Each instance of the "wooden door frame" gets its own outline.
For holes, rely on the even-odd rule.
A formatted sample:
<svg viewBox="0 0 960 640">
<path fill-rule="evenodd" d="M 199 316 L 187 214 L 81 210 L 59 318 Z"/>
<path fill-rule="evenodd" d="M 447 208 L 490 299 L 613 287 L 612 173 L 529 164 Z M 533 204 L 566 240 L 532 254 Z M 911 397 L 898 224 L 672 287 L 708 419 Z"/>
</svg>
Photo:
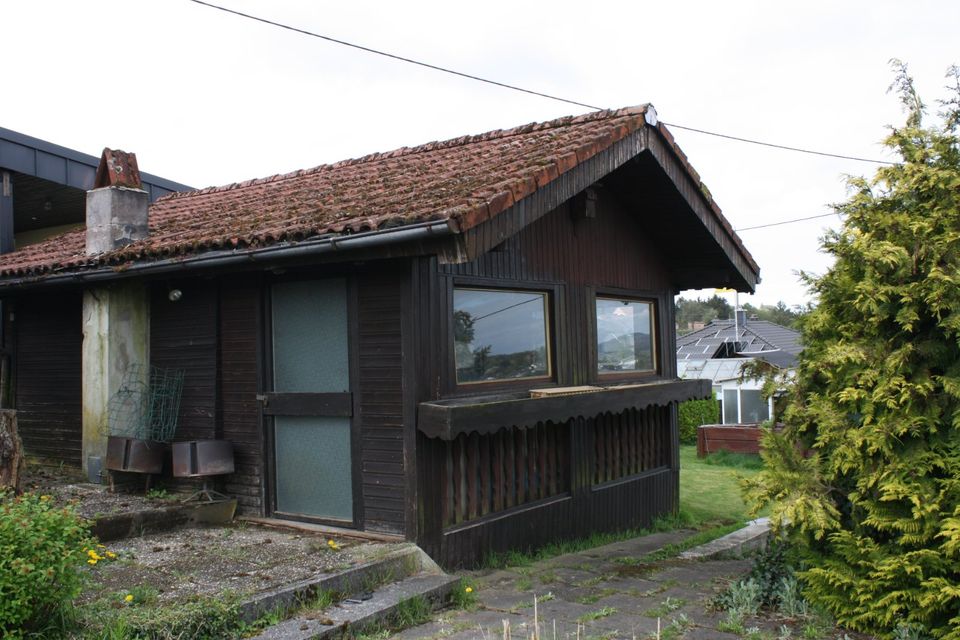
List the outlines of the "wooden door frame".
<svg viewBox="0 0 960 640">
<path fill-rule="evenodd" d="M 274 370 L 273 355 L 272 289 L 275 284 L 302 281 L 314 281 L 337 278 L 343 278 L 346 287 L 347 343 L 349 387 L 352 398 L 349 417 L 350 435 L 352 510 L 352 521 L 278 512 L 276 506 L 275 414 L 265 411 L 263 402 L 257 403 L 263 435 L 264 477 L 264 516 L 362 530 L 364 526 L 362 483 L 361 439 L 359 425 L 360 404 L 358 337 L 358 279 L 353 273 L 331 273 L 323 274 L 309 273 L 288 277 L 272 277 L 264 280 L 262 296 L 262 329 L 261 333 L 262 373 L 260 394 L 273 393 Z M 339 411 L 345 409 L 336 398 L 329 398 L 336 404 Z"/>
</svg>

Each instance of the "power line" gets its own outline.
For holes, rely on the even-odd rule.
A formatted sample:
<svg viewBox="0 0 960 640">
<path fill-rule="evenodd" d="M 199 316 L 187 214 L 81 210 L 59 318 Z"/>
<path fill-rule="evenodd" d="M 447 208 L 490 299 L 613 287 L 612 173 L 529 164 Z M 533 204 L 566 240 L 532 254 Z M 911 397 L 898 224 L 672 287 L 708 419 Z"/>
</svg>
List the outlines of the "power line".
<svg viewBox="0 0 960 640">
<path fill-rule="evenodd" d="M 513 308 L 535 301 L 543 299 L 543 296 L 538 295 L 533 298 L 517 303 L 499 309 L 481 316 L 472 319 L 474 323 L 492 316 L 506 311 Z"/>
<path fill-rule="evenodd" d="M 193 3 L 265 24 L 366 52 L 464 78 L 556 101 L 599 111 L 605 108 L 578 101 L 528 89 L 455 70 L 342 40 L 250 14 L 202 0 L 188 0 Z M 667 126 L 735 141 L 808 154 L 879 164 L 894 165 L 894 162 L 831 153 L 766 142 L 703 130 L 674 123 L 663 123 Z"/>
<path fill-rule="evenodd" d="M 837 213 L 828 213 L 826 214 L 822 214 L 770 223 L 748 227 L 740 228 L 733 230 L 739 233 L 739 232 L 770 227 L 778 226 L 827 217 L 838 215 Z"/>
<path fill-rule="evenodd" d="M 677 124 L 664 122 L 665 125 L 675 128 L 746 143 L 809 154 L 844 159 L 865 162 L 880 164 L 892 165 L 896 164 L 895 162 L 824 152 L 778 144 L 749 139 L 695 128 Z"/>
<path fill-rule="evenodd" d="M 211 3 L 200 0 L 188 0 L 191 2 L 266 24 L 363 51 L 434 70 L 485 83 L 545 98 L 595 110 L 602 110 L 602 108 L 584 103 L 488 79 L 394 54 L 349 42 L 270 20 Z"/>
</svg>

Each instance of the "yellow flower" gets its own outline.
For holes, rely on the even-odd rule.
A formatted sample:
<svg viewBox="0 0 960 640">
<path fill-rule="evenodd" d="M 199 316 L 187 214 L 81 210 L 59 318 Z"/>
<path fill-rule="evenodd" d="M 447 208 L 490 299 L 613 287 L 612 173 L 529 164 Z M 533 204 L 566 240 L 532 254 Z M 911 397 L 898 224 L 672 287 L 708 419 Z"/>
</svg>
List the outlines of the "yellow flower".
<svg viewBox="0 0 960 640">
<path fill-rule="evenodd" d="M 473 592 L 473 588 L 468 586 L 468 587 L 465 588 L 465 592 L 467 593 L 471 593 Z"/>
<path fill-rule="evenodd" d="M 333 539 L 329 539 L 327 544 L 329 545 L 327 546 L 334 550 L 338 550 L 340 547 Z"/>
<path fill-rule="evenodd" d="M 106 551 L 106 556 L 111 559 L 115 559 L 117 556 L 114 552 L 108 551 Z"/>
<path fill-rule="evenodd" d="M 97 564 L 98 561 L 95 559 L 91 559 L 93 558 L 87 560 L 87 562 L 88 564 L 93 565 Z"/>
<path fill-rule="evenodd" d="M 124 601 L 128 603 L 132 602 L 134 600 L 134 596 L 132 594 L 128 594 L 124 597 Z"/>
<path fill-rule="evenodd" d="M 96 551 L 91 549 L 87 551 L 87 556 L 88 554 L 89 558 L 95 561 L 98 561 L 103 559 L 103 557 L 99 555 Z"/>
</svg>

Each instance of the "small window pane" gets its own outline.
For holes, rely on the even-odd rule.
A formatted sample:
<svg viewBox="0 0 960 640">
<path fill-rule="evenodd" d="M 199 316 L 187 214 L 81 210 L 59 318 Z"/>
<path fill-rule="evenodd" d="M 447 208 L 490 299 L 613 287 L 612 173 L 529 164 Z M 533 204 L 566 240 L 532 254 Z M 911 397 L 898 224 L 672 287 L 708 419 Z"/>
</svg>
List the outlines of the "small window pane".
<svg viewBox="0 0 960 640">
<path fill-rule="evenodd" d="M 456 373 L 458 383 L 490 381 L 534 377 L 544 377 L 550 375 L 547 332 L 547 296 L 543 293 L 464 289 L 454 289 L 454 328 Z"/>
<path fill-rule="evenodd" d="M 723 391 L 723 424 L 738 424 L 738 393 L 737 389 L 727 389 Z"/>
<path fill-rule="evenodd" d="M 655 369 L 652 303 L 626 300 L 606 299 L 596 299 L 598 371 L 602 374 L 609 373 L 640 371 L 651 371 Z"/>
</svg>

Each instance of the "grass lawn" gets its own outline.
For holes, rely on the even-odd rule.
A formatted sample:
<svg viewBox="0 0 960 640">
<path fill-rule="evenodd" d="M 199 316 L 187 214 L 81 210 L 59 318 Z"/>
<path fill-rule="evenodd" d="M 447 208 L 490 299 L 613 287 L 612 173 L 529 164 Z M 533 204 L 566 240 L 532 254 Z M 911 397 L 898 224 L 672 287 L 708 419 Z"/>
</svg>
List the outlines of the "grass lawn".
<svg viewBox="0 0 960 640">
<path fill-rule="evenodd" d="M 682 518 L 699 527 L 743 521 L 749 519 L 746 506 L 742 499 L 737 476 L 749 477 L 756 474 L 761 466 L 759 457 L 740 454 L 713 454 L 704 459 L 697 458 L 695 445 L 680 445 L 680 509 Z"/>
</svg>

